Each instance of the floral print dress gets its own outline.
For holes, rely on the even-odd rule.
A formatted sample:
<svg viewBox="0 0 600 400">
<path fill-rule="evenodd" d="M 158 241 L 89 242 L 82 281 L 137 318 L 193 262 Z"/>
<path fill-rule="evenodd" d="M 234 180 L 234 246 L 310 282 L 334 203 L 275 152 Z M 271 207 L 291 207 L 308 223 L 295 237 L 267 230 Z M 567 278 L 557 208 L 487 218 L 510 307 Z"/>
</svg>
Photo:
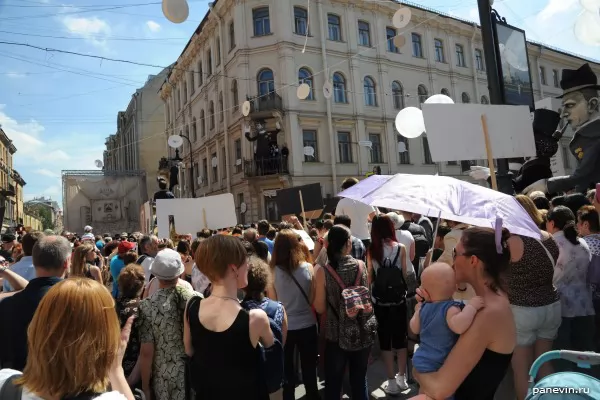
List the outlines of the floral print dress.
<svg viewBox="0 0 600 400">
<path fill-rule="evenodd" d="M 127 377 L 131 374 L 137 362 L 140 351 L 139 330 L 139 322 L 137 319 L 139 312 L 139 308 L 140 298 L 128 299 L 120 297 L 116 304 L 116 309 L 120 322 L 121 329 L 123 328 L 129 317 L 134 316 L 135 318 L 132 328 L 128 344 L 124 355 L 122 364 L 125 375 Z"/>
<path fill-rule="evenodd" d="M 160 289 L 140 303 L 139 317 L 140 323 L 140 343 L 152 343 L 154 347 L 154 358 L 152 368 L 152 388 L 156 400 L 185 400 L 185 350 L 183 340 L 183 316 L 186 303 L 193 296 L 198 294 L 186 288 L 178 286 L 177 287 Z"/>
</svg>

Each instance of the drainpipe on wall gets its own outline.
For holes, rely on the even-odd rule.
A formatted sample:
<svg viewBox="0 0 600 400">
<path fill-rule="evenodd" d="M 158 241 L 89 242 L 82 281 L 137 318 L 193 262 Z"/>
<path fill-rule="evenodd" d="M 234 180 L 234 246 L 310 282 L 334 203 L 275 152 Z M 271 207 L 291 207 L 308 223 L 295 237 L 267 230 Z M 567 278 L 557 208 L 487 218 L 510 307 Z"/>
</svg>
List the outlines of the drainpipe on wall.
<svg viewBox="0 0 600 400">
<path fill-rule="evenodd" d="M 541 72 L 540 65 L 539 61 L 542 55 L 543 50 L 543 46 L 540 45 L 540 52 L 538 57 L 536 57 L 536 65 L 538 78 L 540 91 L 540 98 L 543 99 L 545 95 L 544 96 L 544 92 L 541 77 Z"/>
<path fill-rule="evenodd" d="M 227 192 L 231 193 L 230 156 L 229 151 L 230 144 L 229 140 L 228 121 L 228 112 L 229 108 L 228 103 L 229 96 L 227 94 L 225 84 L 225 67 L 226 63 L 224 57 L 225 53 L 223 44 L 224 40 L 224 36 L 222 20 L 221 18 L 211 5 L 211 10 L 217 19 L 218 20 L 219 40 L 219 50 L 221 58 L 220 62 L 223 70 L 221 74 L 221 87 L 223 94 L 223 106 L 221 112 L 223 113 L 224 133 L 225 152 L 226 178 Z"/>
<path fill-rule="evenodd" d="M 481 103 L 481 98 L 480 93 L 478 85 L 478 74 L 475 53 L 475 38 L 477 34 L 478 30 L 477 24 L 473 22 L 473 34 L 471 38 L 471 46 L 472 66 L 474 86 L 475 88 L 476 103 Z"/>
<path fill-rule="evenodd" d="M 326 99 L 326 106 L 328 126 L 330 141 L 331 168 L 332 170 L 332 196 L 337 192 L 337 162 L 335 146 L 336 141 L 333 126 L 331 104 L 331 99 Z M 320 30 L 321 52 L 324 71 L 326 71 L 326 79 L 330 81 L 330 77 L 327 60 L 326 42 L 325 35 L 326 30 L 325 27 L 324 17 L 321 0 L 317 0 L 318 9 L 320 24 Z"/>
</svg>

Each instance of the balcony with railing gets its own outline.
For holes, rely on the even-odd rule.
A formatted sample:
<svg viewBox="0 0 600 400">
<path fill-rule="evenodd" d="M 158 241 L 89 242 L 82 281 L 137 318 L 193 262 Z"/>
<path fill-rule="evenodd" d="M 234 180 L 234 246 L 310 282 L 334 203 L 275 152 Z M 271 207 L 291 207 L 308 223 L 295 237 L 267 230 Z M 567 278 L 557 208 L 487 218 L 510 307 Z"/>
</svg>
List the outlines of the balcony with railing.
<svg viewBox="0 0 600 400">
<path fill-rule="evenodd" d="M 283 102 L 282 97 L 275 93 L 269 93 L 269 94 L 252 98 L 246 98 L 250 103 L 250 112 L 249 116 L 254 120 L 263 120 L 267 118 L 271 118 L 275 112 L 279 112 L 283 110 Z"/>
<path fill-rule="evenodd" d="M 288 157 L 281 157 L 267 158 L 259 158 L 251 160 L 244 160 L 244 176 L 247 178 L 270 176 L 283 174 L 285 175 L 289 174 L 288 163 Z"/>
</svg>

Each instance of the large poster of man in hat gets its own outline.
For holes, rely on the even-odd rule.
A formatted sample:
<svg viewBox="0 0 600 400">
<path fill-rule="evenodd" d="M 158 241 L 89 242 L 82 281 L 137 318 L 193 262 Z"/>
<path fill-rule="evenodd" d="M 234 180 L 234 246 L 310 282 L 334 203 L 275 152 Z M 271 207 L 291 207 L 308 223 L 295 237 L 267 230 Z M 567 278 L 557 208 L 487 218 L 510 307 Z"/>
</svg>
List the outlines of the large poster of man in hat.
<svg viewBox="0 0 600 400">
<path fill-rule="evenodd" d="M 561 115 L 573 129 L 574 136 L 569 146 L 571 152 L 577 160 L 578 164 L 572 175 L 555 177 L 538 180 L 525 188 L 522 193 L 529 194 L 535 191 L 542 191 L 546 193 L 553 193 L 566 192 L 574 189 L 584 194 L 590 186 L 600 181 L 600 102 L 598 96 L 599 85 L 596 76 L 588 63 L 576 70 L 564 69 L 562 73 L 562 78 L 560 84 L 563 90 L 562 99 L 562 111 Z"/>
</svg>

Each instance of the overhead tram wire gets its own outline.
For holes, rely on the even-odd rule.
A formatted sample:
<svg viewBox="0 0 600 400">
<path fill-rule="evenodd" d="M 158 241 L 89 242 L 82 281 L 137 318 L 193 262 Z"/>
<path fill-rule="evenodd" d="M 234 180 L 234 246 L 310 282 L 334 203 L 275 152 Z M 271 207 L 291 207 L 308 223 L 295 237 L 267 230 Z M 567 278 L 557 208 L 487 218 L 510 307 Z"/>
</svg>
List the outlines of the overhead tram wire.
<svg viewBox="0 0 600 400">
<path fill-rule="evenodd" d="M 0 30 L 0 33 L 4 33 L 13 35 L 26 36 L 46 38 L 61 39 L 80 40 L 90 40 L 90 39 L 102 41 L 104 40 L 111 41 L 168 41 L 175 40 L 186 41 L 190 39 L 184 38 L 146 38 L 126 37 L 94 36 L 76 37 L 62 36 L 44 35 L 28 33 Z"/>
</svg>

